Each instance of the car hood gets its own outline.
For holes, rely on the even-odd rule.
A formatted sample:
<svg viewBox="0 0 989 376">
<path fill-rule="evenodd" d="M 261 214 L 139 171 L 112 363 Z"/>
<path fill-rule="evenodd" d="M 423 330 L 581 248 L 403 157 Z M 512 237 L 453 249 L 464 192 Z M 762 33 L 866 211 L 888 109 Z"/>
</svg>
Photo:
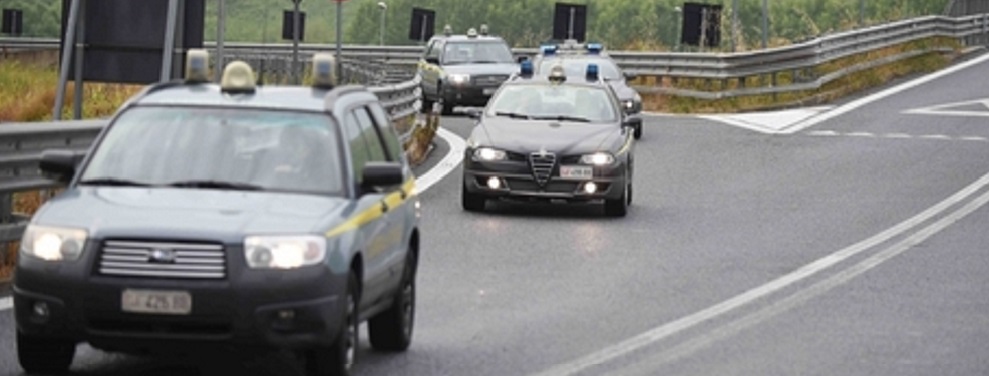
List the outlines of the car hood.
<svg viewBox="0 0 989 376">
<path fill-rule="evenodd" d="M 607 81 L 608 85 L 614 90 L 619 100 L 623 101 L 630 100 L 634 100 L 635 94 L 636 96 L 636 91 L 627 85 L 625 81 L 621 80 L 611 80 Z"/>
<path fill-rule="evenodd" d="M 478 136 L 474 139 L 484 145 L 521 153 L 537 152 L 541 150 L 566 155 L 599 151 L 607 142 L 620 137 L 621 128 L 617 125 L 612 124 L 548 121 L 523 120 L 494 117 L 485 119 L 475 132 Z"/>
<path fill-rule="evenodd" d="M 467 64 L 447 65 L 443 67 L 445 73 L 450 74 L 488 75 L 510 75 L 519 71 L 519 65 L 515 63 L 494 63 L 492 64 Z"/>
<path fill-rule="evenodd" d="M 33 220 L 36 224 L 87 229 L 90 237 L 95 239 L 116 237 L 139 238 L 176 238 L 214 240 L 229 242 L 241 242 L 245 234 L 296 234 L 317 233 L 339 219 L 349 201 L 341 198 L 302 194 L 166 188 L 94 187 L 86 186 L 71 189 L 48 202 Z"/>
</svg>

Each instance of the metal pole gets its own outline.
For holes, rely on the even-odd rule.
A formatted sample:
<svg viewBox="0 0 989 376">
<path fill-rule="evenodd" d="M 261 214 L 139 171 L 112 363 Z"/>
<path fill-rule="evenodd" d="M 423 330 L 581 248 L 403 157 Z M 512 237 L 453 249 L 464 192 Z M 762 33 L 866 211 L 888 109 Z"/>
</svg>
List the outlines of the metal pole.
<svg viewBox="0 0 989 376">
<path fill-rule="evenodd" d="M 381 11 L 380 22 L 379 45 L 384 45 L 384 37 L 386 29 L 386 23 L 387 5 L 383 2 L 379 2 L 378 5 Z"/>
<path fill-rule="evenodd" d="M 179 0 L 169 0 L 168 5 L 168 10 L 163 55 L 162 67 L 160 81 L 167 81 L 171 79 L 172 75 L 172 64 L 174 56 L 175 32 L 178 14 Z"/>
<path fill-rule="evenodd" d="M 735 52 L 735 44 L 738 37 L 735 32 L 738 28 L 738 0 L 731 0 L 731 32 L 727 35 L 731 35 L 731 52 Z"/>
<path fill-rule="evenodd" d="M 763 0 L 762 5 L 762 48 L 765 49 L 768 47 L 768 0 Z"/>
<path fill-rule="evenodd" d="M 682 32 L 682 25 L 683 17 L 682 13 L 683 11 L 681 7 L 677 6 L 674 9 L 676 13 L 677 21 L 676 37 L 675 42 L 675 46 L 674 50 L 679 52 L 681 48 Z"/>
<path fill-rule="evenodd" d="M 77 25 L 78 29 L 78 39 L 81 43 L 76 43 L 75 62 L 75 83 L 73 111 L 73 118 L 77 120 L 82 119 L 84 87 L 83 76 L 83 57 L 85 45 L 85 0 L 80 0 L 84 3 L 80 10 L 80 19 Z"/>
<path fill-rule="evenodd" d="M 425 15 L 423 15 L 422 18 L 421 26 L 420 39 L 421 44 L 425 44 L 426 38 L 425 39 L 425 34 L 427 19 L 428 17 Z"/>
<path fill-rule="evenodd" d="M 574 30 L 575 14 L 576 8 L 572 7 L 570 9 L 569 21 L 568 32 L 568 39 L 574 39 L 573 36 Z"/>
<path fill-rule="evenodd" d="M 300 28 L 300 14 L 299 9 L 301 0 L 293 0 L 294 5 L 293 16 L 293 46 L 292 69 L 291 68 L 292 76 L 292 80 L 294 84 L 299 85 L 300 83 L 300 75 L 298 71 L 299 59 L 299 50 Z"/>
<path fill-rule="evenodd" d="M 859 27 L 863 27 L 864 25 L 865 4 L 865 0 L 860 0 L 859 3 L 859 18 L 858 23 Z"/>
<path fill-rule="evenodd" d="M 218 19 L 217 26 L 217 35 L 216 39 L 217 53 L 214 69 L 215 81 L 220 82 L 222 78 L 222 72 L 224 65 L 225 57 L 224 53 L 225 37 L 225 23 L 226 17 L 225 0 L 218 0 L 218 11 L 217 15 Z"/>
<path fill-rule="evenodd" d="M 336 49 L 335 54 L 338 71 L 336 72 L 340 72 L 339 68 L 342 67 L 342 39 L 343 35 L 342 26 L 343 23 L 342 18 L 342 0 L 335 0 L 337 4 L 336 5 Z"/>
<path fill-rule="evenodd" d="M 57 121 L 62 120 L 62 107 L 64 104 L 65 91 L 69 74 L 69 67 L 76 38 L 76 30 L 79 17 L 79 4 L 82 0 L 71 0 L 67 29 L 65 39 L 63 43 L 60 72 L 55 105 L 53 111 L 53 119 Z"/>
</svg>

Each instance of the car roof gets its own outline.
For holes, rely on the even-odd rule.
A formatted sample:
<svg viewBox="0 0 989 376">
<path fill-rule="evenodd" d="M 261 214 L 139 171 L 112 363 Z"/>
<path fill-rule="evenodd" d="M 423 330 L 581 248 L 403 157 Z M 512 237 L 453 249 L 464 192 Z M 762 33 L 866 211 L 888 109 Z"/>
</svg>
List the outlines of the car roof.
<svg viewBox="0 0 989 376">
<path fill-rule="evenodd" d="M 318 112 L 328 112 L 332 110 L 332 101 L 339 97 L 333 91 L 323 88 L 299 86 L 257 86 L 253 92 L 241 93 L 223 91 L 220 85 L 211 83 L 200 83 L 188 84 L 178 81 L 153 86 L 145 92 L 136 96 L 130 105 L 224 107 L 256 108 Z M 372 98 L 377 98 L 373 94 L 356 86 L 350 85 L 338 88 L 348 88 L 346 92 L 356 91 L 365 93 Z"/>
<path fill-rule="evenodd" d="M 496 36 L 483 36 L 479 35 L 474 37 L 470 37 L 466 35 L 442 35 L 438 36 L 433 36 L 430 40 L 444 40 L 448 42 L 491 42 L 504 42 L 503 38 Z"/>
<path fill-rule="evenodd" d="M 609 86 L 599 79 L 600 80 L 589 80 L 582 76 L 578 77 L 569 77 L 561 83 L 558 83 L 550 80 L 548 76 L 544 75 L 540 75 L 524 76 L 516 75 L 509 80 L 504 82 L 504 85 L 557 85 L 574 86 L 597 87 L 608 88 Z"/>
</svg>

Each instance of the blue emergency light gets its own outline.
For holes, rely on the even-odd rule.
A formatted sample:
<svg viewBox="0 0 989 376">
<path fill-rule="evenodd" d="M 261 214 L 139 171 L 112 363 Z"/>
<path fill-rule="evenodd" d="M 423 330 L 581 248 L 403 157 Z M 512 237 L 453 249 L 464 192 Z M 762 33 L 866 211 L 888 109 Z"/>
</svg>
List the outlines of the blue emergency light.
<svg viewBox="0 0 989 376">
<path fill-rule="evenodd" d="M 600 43 L 589 43 L 585 46 L 589 54 L 600 54 L 603 49 L 603 45 Z"/>
<path fill-rule="evenodd" d="M 557 48 L 559 48 L 555 45 L 545 45 L 541 46 L 541 51 L 544 56 L 549 56 L 553 55 L 557 52 Z"/>
<path fill-rule="evenodd" d="M 533 74 L 534 69 L 533 64 L 531 60 L 525 60 L 520 63 L 520 75 L 524 77 L 531 77 Z"/>
<path fill-rule="evenodd" d="M 597 64 L 588 64 L 586 71 L 586 78 L 589 80 L 598 80 L 599 74 L 599 68 Z"/>
</svg>

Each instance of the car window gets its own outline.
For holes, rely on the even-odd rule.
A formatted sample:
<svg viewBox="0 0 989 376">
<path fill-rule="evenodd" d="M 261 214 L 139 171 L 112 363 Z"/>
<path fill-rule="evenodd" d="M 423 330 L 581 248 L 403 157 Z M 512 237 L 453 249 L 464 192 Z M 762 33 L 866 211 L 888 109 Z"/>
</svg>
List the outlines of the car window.
<svg viewBox="0 0 989 376">
<path fill-rule="evenodd" d="M 387 161 L 388 159 L 385 152 L 385 148 L 382 143 L 381 138 L 376 127 L 371 119 L 370 115 L 364 107 L 360 107 L 353 112 L 356 116 L 362 134 L 367 144 L 367 148 L 369 157 L 369 161 Z"/>
<path fill-rule="evenodd" d="M 343 163 L 339 149 L 339 137 L 333 120 L 325 114 L 282 111 L 217 108 L 137 107 L 123 113 L 113 121 L 80 177 L 81 182 L 94 179 L 120 179 L 156 186 L 174 185 L 187 187 L 224 184 L 256 187 L 263 190 L 343 194 Z"/>
<path fill-rule="evenodd" d="M 512 53 L 504 42 L 488 41 L 464 41 L 462 42 L 450 42 L 446 44 L 443 50 L 443 64 L 469 64 L 492 63 L 514 63 Z"/>
<path fill-rule="evenodd" d="M 617 80 L 623 78 L 620 70 L 614 62 L 608 59 L 571 59 L 560 58 L 556 59 L 543 59 L 540 63 L 536 73 L 547 74 L 554 65 L 562 64 L 568 77 L 583 77 L 586 73 L 587 66 L 590 64 L 597 64 L 599 68 L 599 74 L 603 79 L 610 80 Z"/>
<path fill-rule="evenodd" d="M 425 53 L 425 57 L 428 58 L 439 59 L 440 55 L 441 46 L 442 44 L 440 40 L 434 40 L 430 45 Z"/>
<path fill-rule="evenodd" d="M 568 85 L 542 84 L 523 84 L 521 85 L 505 85 L 491 100 L 486 112 L 490 116 L 497 116 L 510 114 L 535 118 L 546 117 L 578 117 L 591 122 L 615 122 L 618 118 L 618 112 L 614 101 L 604 87 Z"/>
<path fill-rule="evenodd" d="M 395 129 L 384 110 L 380 105 L 375 104 L 368 107 L 371 112 L 374 121 L 380 131 L 385 144 L 387 153 L 391 161 L 401 161 L 403 153 L 402 146 Z"/>
<path fill-rule="evenodd" d="M 346 115 L 344 122 L 344 128 L 347 135 L 347 139 L 349 143 L 352 156 L 352 168 L 359 184 L 362 174 L 364 166 L 370 158 L 370 154 L 368 144 L 361 130 L 360 124 L 355 114 L 352 112 Z"/>
</svg>

